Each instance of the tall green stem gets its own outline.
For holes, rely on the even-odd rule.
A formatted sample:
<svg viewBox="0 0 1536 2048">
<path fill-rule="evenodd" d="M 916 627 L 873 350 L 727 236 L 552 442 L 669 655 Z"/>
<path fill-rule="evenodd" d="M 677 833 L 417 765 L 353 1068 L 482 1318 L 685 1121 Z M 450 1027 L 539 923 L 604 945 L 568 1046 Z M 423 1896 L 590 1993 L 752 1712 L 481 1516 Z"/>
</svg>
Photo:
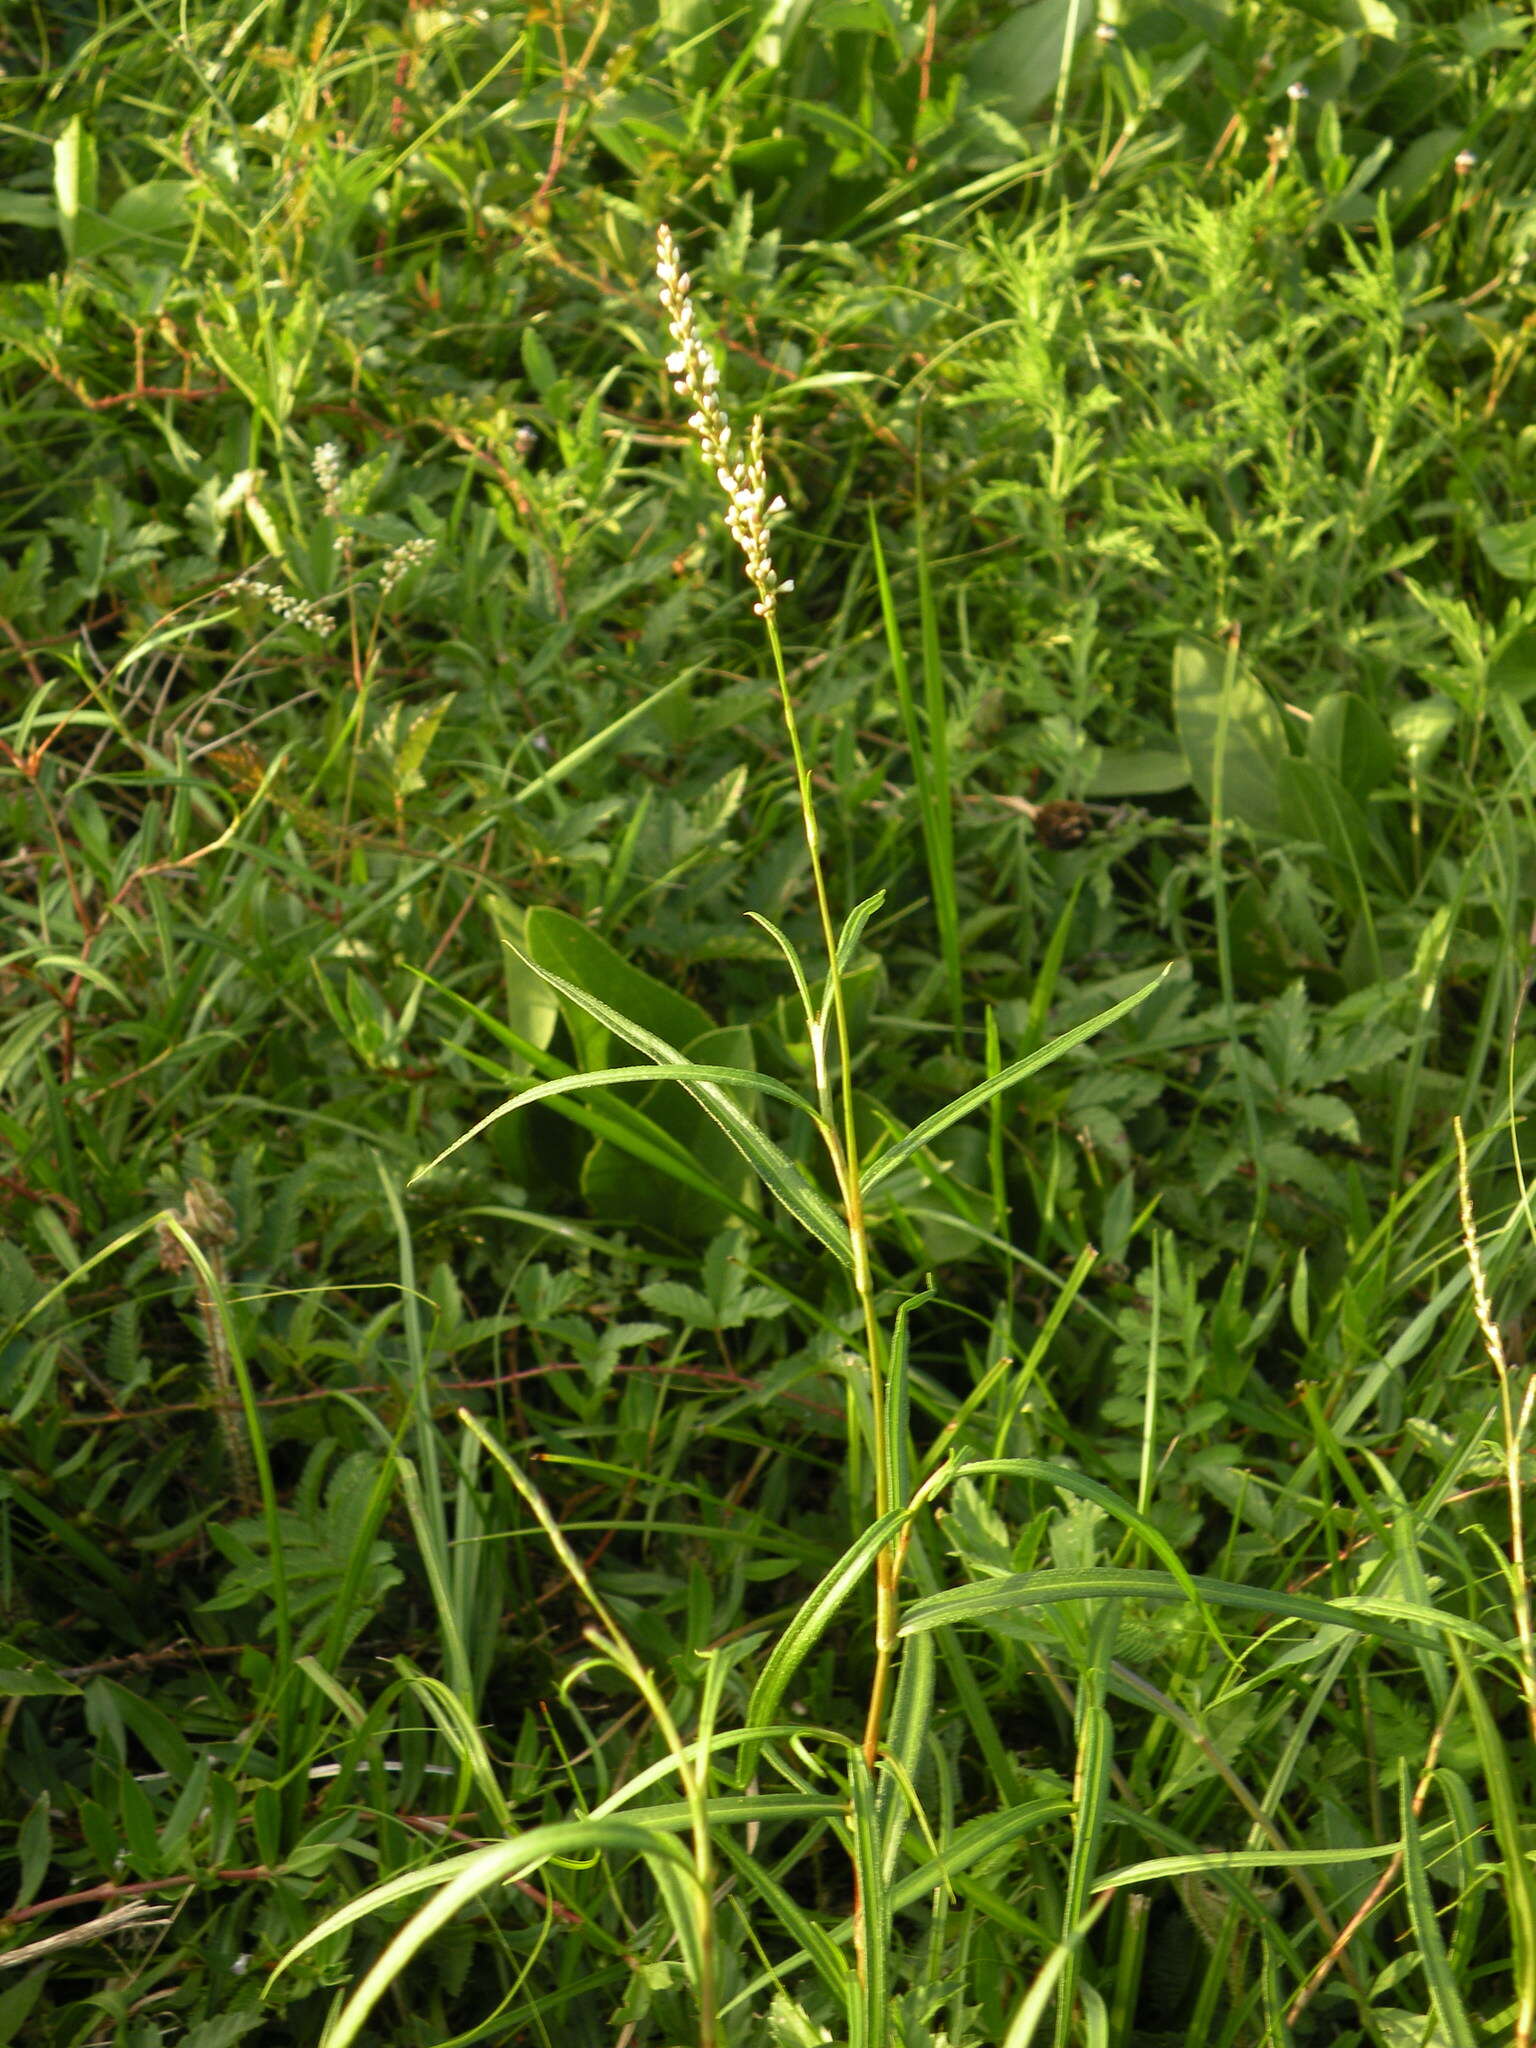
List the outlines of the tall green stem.
<svg viewBox="0 0 1536 2048">
<path fill-rule="evenodd" d="M 848 1227 L 853 1259 L 853 1281 L 861 1313 L 869 1379 L 876 1517 L 891 1509 L 883 1346 L 876 1305 L 863 1203 L 847 1008 L 835 929 L 822 861 L 811 777 L 788 682 L 776 617 L 771 611 L 765 618 L 796 783 L 827 964 L 828 988 L 836 1046 L 839 1105 L 835 1105 L 821 1018 L 812 1020 L 814 1068 L 819 1099 L 829 1133 L 828 1147 Z M 876 1566 L 876 1663 L 864 1733 L 864 1756 L 872 1769 L 878 1749 L 896 1635 L 898 1558 L 894 1544 L 879 1554 Z M 840 1106 L 842 1139 L 835 1134 Z"/>
</svg>

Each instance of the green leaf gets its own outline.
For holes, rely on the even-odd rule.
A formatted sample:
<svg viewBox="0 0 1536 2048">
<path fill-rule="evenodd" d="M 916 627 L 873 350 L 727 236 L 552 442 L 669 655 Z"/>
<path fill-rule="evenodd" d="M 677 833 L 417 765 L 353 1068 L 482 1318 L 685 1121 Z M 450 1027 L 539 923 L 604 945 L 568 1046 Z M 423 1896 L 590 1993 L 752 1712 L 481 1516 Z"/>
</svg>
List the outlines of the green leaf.
<svg viewBox="0 0 1536 2048">
<path fill-rule="evenodd" d="M 1096 766 L 1087 784 L 1086 793 L 1091 799 L 1165 794 L 1187 786 L 1191 778 L 1189 764 L 1182 752 L 1149 748 L 1103 748 L 1099 753 Z"/>
<path fill-rule="evenodd" d="M 606 939 L 563 911 L 541 906 L 527 912 L 523 948 L 530 962 L 552 987 L 557 976 L 604 1002 L 643 1029 L 679 1047 L 686 1046 L 715 1028 L 714 1020 L 695 1003 L 628 962 Z M 584 1066 L 591 1070 L 608 1064 L 608 1035 L 594 1028 L 590 1015 L 582 1004 L 566 1008 L 566 1020 Z"/>
<path fill-rule="evenodd" d="M 1050 1570 L 1012 1575 L 925 1597 L 909 1606 L 899 1628 L 903 1637 L 930 1628 L 972 1625 L 993 1617 L 1058 1603 L 1126 1598 L 1164 1604 L 1189 1602 L 1190 1591 L 1170 1574 L 1110 1567 L 1069 1571 Z M 1463 1638 L 1499 1655 L 1497 1639 L 1487 1630 L 1452 1613 L 1408 1603 L 1352 1599 L 1328 1600 L 1190 1574 L 1186 1584 L 1200 1602 L 1257 1613 L 1276 1621 L 1291 1619 L 1337 1628 L 1406 1646 L 1422 1644 L 1424 1631 Z"/>
<path fill-rule="evenodd" d="M 891 1917 L 881 1847 L 874 1785 L 864 1755 L 855 1750 L 848 1759 L 852 1816 L 852 1853 L 859 1903 L 864 1967 L 852 2016 L 854 2048 L 886 2048 L 891 2020 L 889 1982 Z"/>
<path fill-rule="evenodd" d="M 26 1667 L 0 1666 L 0 1697 L 78 1696 L 80 1689 L 75 1683 L 44 1665 Z"/>
<path fill-rule="evenodd" d="M 730 1026 L 706 1032 L 688 1046 L 689 1059 L 682 1073 L 665 1080 L 660 1069 L 652 1069 L 653 1086 L 640 1102 L 642 1111 L 664 1127 L 709 1179 L 739 1203 L 748 1191 L 748 1169 L 735 1144 L 699 1102 L 677 1083 L 689 1074 L 735 1087 L 767 1092 L 799 1109 L 807 1105 L 792 1088 L 756 1077 L 751 1066 L 754 1050 L 752 1034 L 747 1026 Z M 681 1239 L 701 1238 L 720 1230 L 732 1207 L 668 1176 L 661 1176 L 616 1144 L 600 1142 L 590 1153 L 582 1171 L 582 1189 L 595 1215 L 610 1221 L 644 1226 Z"/>
<path fill-rule="evenodd" d="M 949 1127 L 1008 1088 L 1032 1075 L 1139 1006 L 1161 983 L 1169 970 L 1165 969 L 1135 993 L 1091 1019 L 1072 1028 L 972 1088 L 947 1107 L 935 1113 L 879 1157 L 861 1178 L 861 1187 L 867 1196 L 912 1156 Z"/>
<path fill-rule="evenodd" d="M 1206 642 L 1189 638 L 1180 642 L 1173 663 L 1173 699 L 1176 728 L 1192 780 L 1209 807 L 1214 810 L 1219 792 L 1221 814 L 1262 830 L 1280 830 L 1283 812 L 1276 768 L 1288 755 L 1287 737 L 1278 712 L 1258 683 L 1227 653 Z"/>
<path fill-rule="evenodd" d="M 153 1808 L 146 1794 L 133 1777 L 124 1771 L 119 1784 L 119 1816 L 124 1847 L 131 1867 L 140 1879 L 150 1879 L 161 1875 L 162 1861 Z"/>
<path fill-rule="evenodd" d="M 1064 61 L 1069 30 L 1080 37 L 1092 26 L 1096 10 L 1089 0 L 1034 0 L 1034 4 L 1018 7 L 1000 27 L 977 43 L 967 66 L 967 79 L 976 98 L 1016 122 L 1027 121 L 1056 92 Z"/>
<path fill-rule="evenodd" d="M 1397 752 L 1388 728 L 1373 707 L 1354 691 L 1333 691 L 1316 705 L 1307 734 L 1307 757 L 1331 774 L 1361 802 L 1378 788 L 1394 779 L 1398 766 Z"/>
<path fill-rule="evenodd" d="M 309 1951 L 352 1925 L 428 1889 L 437 1894 L 397 1931 L 357 1986 L 326 2033 L 327 2048 L 352 2048 L 374 2007 L 419 1950 L 465 1906 L 485 1893 L 524 1879 L 553 1857 L 588 1860 L 597 1855 L 644 1857 L 654 1868 L 665 1859 L 692 1880 L 692 1865 L 687 1853 L 671 1835 L 634 1821 L 580 1820 L 535 1828 L 511 1840 L 407 1872 L 363 1893 L 310 1929 L 281 1960 L 272 1974 L 274 1979 Z"/>
<path fill-rule="evenodd" d="M 1465 130 L 1443 125 L 1419 135 L 1391 162 L 1382 182 L 1382 188 L 1390 202 L 1394 219 L 1400 220 L 1437 179 L 1450 173 L 1454 157 L 1465 140 Z"/>
<path fill-rule="evenodd" d="M 161 1769 L 179 1784 L 192 1773 L 194 1762 L 193 1752 L 181 1730 L 169 1716 L 142 1696 L 110 1679 L 102 1679 L 103 1689 L 109 1694 L 120 1720 L 140 1741 Z"/>
<path fill-rule="evenodd" d="M 1283 755 L 1276 764 L 1276 785 L 1284 828 L 1288 836 L 1321 846 L 1335 868 L 1362 888 L 1366 877 L 1373 871 L 1378 857 L 1368 821 L 1358 801 L 1331 770 L 1312 761 Z M 1348 892 L 1342 907 L 1362 910 L 1359 889 Z"/>
<path fill-rule="evenodd" d="M 1462 2001 L 1444 1943 L 1428 1879 L 1428 1868 L 1418 1821 L 1413 1809 L 1410 1771 L 1403 1769 L 1399 1781 L 1404 1887 L 1410 1919 L 1436 2020 L 1448 2048 L 1478 2048 L 1478 2041 Z"/>
<path fill-rule="evenodd" d="M 58 213 L 58 224 L 67 259 L 71 263 L 92 253 L 99 238 L 97 149 L 94 138 L 78 114 L 72 117 L 54 147 L 54 184 Z"/>
<path fill-rule="evenodd" d="M 778 1201 L 851 1270 L 853 1260 L 846 1225 L 801 1168 L 784 1153 L 713 1079 L 679 1073 L 675 1074 L 730 1137 Z M 681 1069 L 688 1066 L 676 1048 L 592 994 L 541 966 L 540 971 L 557 993 L 565 997 L 606 1030 L 661 1063 Z"/>
<path fill-rule="evenodd" d="M 11 1909 L 13 1913 L 29 1905 L 38 1894 L 48 1870 L 52 1852 L 51 1803 L 48 1791 L 38 1793 L 21 1824 L 17 1836 L 17 1855 L 20 1867 L 18 1887 Z"/>
<path fill-rule="evenodd" d="M 7 2048 L 27 2020 L 49 1975 L 46 1964 L 0 1993 L 0 2048 Z"/>
<path fill-rule="evenodd" d="M 865 1529 L 802 1604 L 774 1648 L 752 1692 L 744 1718 L 747 1730 L 763 1730 L 777 1718 L 777 1709 L 791 1678 L 818 1642 L 832 1618 L 868 1570 L 877 1553 L 897 1533 L 907 1518 L 907 1508 L 892 1510 Z M 756 1751 L 749 1748 L 743 1755 L 750 1758 Z"/>
<path fill-rule="evenodd" d="M 192 189 L 185 180 L 162 179 L 148 181 L 123 192 L 110 208 L 101 225 L 99 249 L 116 248 L 124 243 L 159 244 L 162 253 L 185 250 Z M 157 253 L 155 249 L 142 247 L 126 252 L 148 261 Z"/>
<path fill-rule="evenodd" d="M 1407 755 L 1411 771 L 1424 773 L 1432 763 L 1447 737 L 1456 729 L 1459 717 L 1455 708 L 1445 697 L 1434 695 L 1400 707 L 1393 715 L 1391 724 L 1394 737 Z"/>
<path fill-rule="evenodd" d="M 60 216 L 57 204 L 40 193 L 21 192 L 13 190 L 0 190 L 0 223 L 34 229 L 54 229 L 60 227 Z"/>
<path fill-rule="evenodd" d="M 1476 536 L 1484 554 L 1498 573 L 1513 581 L 1526 582 L 1536 581 L 1536 516 L 1518 522 L 1481 527 Z"/>
<path fill-rule="evenodd" d="M 711 1201 L 721 1201 L 736 1215 L 758 1221 L 747 1204 L 738 1201 L 701 1172 L 692 1156 L 662 1127 L 616 1095 L 600 1106 L 589 1106 L 567 1097 L 558 1098 L 555 1108 L 595 1137 L 609 1139 Z M 427 977 L 422 978 L 460 1006 L 521 1060 L 556 1079 L 572 1078 L 570 1067 L 487 1012 Z M 505 1103 L 412 1173 L 410 1186 L 425 1177 L 507 1111 Z M 465 1047 L 463 1057 L 503 1085 L 508 1078 L 506 1069 Z M 508 950 L 531 981 L 545 985 L 527 960 L 509 943 Z M 601 1075 L 579 1079 L 598 1089 L 604 1085 Z M 639 1070 L 654 1080 L 656 1068 Z"/>
</svg>

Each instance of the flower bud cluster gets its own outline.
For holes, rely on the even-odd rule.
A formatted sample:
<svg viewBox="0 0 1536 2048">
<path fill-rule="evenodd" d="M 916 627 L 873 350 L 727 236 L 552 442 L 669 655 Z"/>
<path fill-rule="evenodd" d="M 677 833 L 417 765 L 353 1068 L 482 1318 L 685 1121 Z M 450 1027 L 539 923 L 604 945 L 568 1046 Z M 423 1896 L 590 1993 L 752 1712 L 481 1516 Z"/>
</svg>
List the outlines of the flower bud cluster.
<svg viewBox="0 0 1536 2048">
<path fill-rule="evenodd" d="M 345 476 L 345 454 L 341 446 L 334 442 L 327 442 L 316 449 L 312 457 L 312 470 L 322 493 L 324 513 L 328 516 L 335 516 L 340 509 L 340 495 Z"/>
<path fill-rule="evenodd" d="M 397 585 L 412 568 L 425 561 L 434 553 L 437 543 L 433 537 L 422 537 L 407 542 L 395 548 L 384 560 L 380 580 L 380 597 L 387 598 Z"/>
<path fill-rule="evenodd" d="M 267 603 L 281 619 L 322 635 L 334 632 L 336 624 L 335 617 L 321 601 L 299 598 L 281 587 L 245 574 L 234 580 L 228 587 L 231 594 L 249 594 Z"/>
<path fill-rule="evenodd" d="M 735 453 L 731 423 L 718 395 L 719 374 L 711 352 L 698 333 L 691 297 L 691 276 L 681 268 L 679 252 L 669 228 L 663 223 L 657 230 L 657 277 L 674 347 L 665 362 L 678 394 L 687 397 L 695 408 L 688 422 L 726 498 L 725 525 L 745 556 L 748 576 L 759 596 L 753 610 L 765 619 L 775 613 L 778 596 L 793 589 L 793 582 L 778 580 L 771 560 L 771 523 L 785 508 L 783 497 L 768 498 L 761 418 L 753 417 L 744 454 Z"/>
</svg>

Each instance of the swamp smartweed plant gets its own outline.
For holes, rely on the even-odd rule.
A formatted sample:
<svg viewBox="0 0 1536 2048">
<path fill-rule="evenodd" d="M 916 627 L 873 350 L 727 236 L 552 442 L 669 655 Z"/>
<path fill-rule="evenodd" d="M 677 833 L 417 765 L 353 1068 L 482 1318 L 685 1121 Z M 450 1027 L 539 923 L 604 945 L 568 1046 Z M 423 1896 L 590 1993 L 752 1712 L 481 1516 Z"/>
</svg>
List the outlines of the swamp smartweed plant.
<svg viewBox="0 0 1536 2048">
<path fill-rule="evenodd" d="M 669 227 L 663 222 L 657 232 L 657 276 L 673 348 L 665 362 L 676 392 L 695 406 L 688 421 L 726 499 L 725 524 L 745 556 L 747 576 L 758 593 L 754 610 L 764 621 L 788 740 L 826 960 L 826 986 L 836 1044 L 835 1084 L 828 1056 L 826 1003 L 818 1013 L 809 999 L 807 979 L 784 935 L 759 918 L 789 959 L 804 1004 L 823 1134 L 841 1199 L 853 1255 L 852 1275 L 863 1327 L 871 1411 L 876 1518 L 892 1510 L 882 1337 L 872 1278 L 862 1192 L 842 954 L 825 879 L 811 777 L 788 679 L 777 622 L 778 598 L 795 587 L 777 577 L 771 557 L 771 522 L 786 509 L 783 498 L 767 496 L 761 416 L 752 418 L 744 455 L 735 454 L 733 428 L 718 391 L 719 371 L 697 328 L 691 286 Z M 877 1564 L 876 1666 L 864 1734 L 865 1763 L 874 1766 L 896 1636 L 898 1553 L 894 1545 L 881 1552 Z"/>
<path fill-rule="evenodd" d="M 851 1925 L 857 1965 L 847 2021 L 856 2048 L 883 2048 L 890 2026 L 888 1869 L 901 1836 L 880 1818 L 886 1791 L 914 1807 L 910 1769 L 929 1709 L 915 1705 L 897 1755 L 881 1747 L 898 1633 L 898 1591 L 914 1517 L 955 1477 L 1000 1466 L 959 1467 L 941 1443 L 925 1459 L 919 1484 L 909 1470 L 905 1366 L 909 1315 L 923 1296 L 898 1304 L 888 1339 L 882 1327 L 870 1252 L 866 1197 L 947 1129 L 1139 1005 L 1162 977 L 1006 1066 L 988 1061 L 987 1078 L 864 1161 L 858 1146 L 845 975 L 880 895 L 857 905 L 839 927 L 833 922 L 807 756 L 777 628 L 778 603 L 793 587 L 773 566 L 772 525 L 785 508 L 768 490 L 762 421 L 739 440 L 720 395 L 718 369 L 697 328 L 689 279 L 668 228 L 657 235 L 657 276 L 672 343 L 666 366 L 677 390 L 694 405 L 689 424 L 724 496 L 726 526 L 743 555 L 769 645 L 792 762 L 826 966 L 819 996 L 789 938 L 766 918 L 756 918 L 784 956 L 806 1017 L 815 1098 L 753 1071 L 699 1063 L 588 989 L 507 944 L 561 1000 L 646 1057 L 643 1064 L 568 1071 L 525 1088 L 466 1131 L 412 1177 L 419 1180 L 505 1115 L 577 1091 L 674 1080 L 705 1108 L 778 1202 L 849 1274 L 862 1331 L 868 1410 L 850 1402 L 850 1459 L 866 1429 L 872 1457 L 875 1516 L 803 1603 L 761 1665 L 740 1729 L 716 1732 L 728 1657 L 709 1651 L 690 1739 L 568 1544 L 537 1490 L 475 1416 L 461 1409 L 463 1428 L 501 1463 L 599 1621 L 586 1640 L 633 1684 L 650 1711 L 685 1794 L 691 1853 L 627 1803 L 654 1772 L 614 1789 L 595 1810 L 388 1879 L 315 1927 L 289 1950 L 281 1969 L 369 1912 L 429 1889 L 436 1895 L 402 1926 L 350 1995 L 327 2033 L 328 2048 L 352 2048 L 379 1999 L 415 1954 L 463 1904 L 560 1856 L 646 1858 L 697 2000 L 700 2048 L 717 2042 L 715 1879 L 709 1788 L 715 1746 L 736 1751 L 741 1783 L 752 1780 L 758 1751 L 778 1734 L 785 1689 L 872 1563 L 876 1581 L 874 1667 L 861 1737 L 826 1736 L 846 1748 L 855 1907 Z M 779 1099 L 813 1120 L 829 1159 L 842 1213 L 737 1099 L 749 1090 Z M 1072 2002 L 1064 1947 L 1030 1996 L 1043 1996 L 1060 1972 L 1062 2010 Z"/>
</svg>

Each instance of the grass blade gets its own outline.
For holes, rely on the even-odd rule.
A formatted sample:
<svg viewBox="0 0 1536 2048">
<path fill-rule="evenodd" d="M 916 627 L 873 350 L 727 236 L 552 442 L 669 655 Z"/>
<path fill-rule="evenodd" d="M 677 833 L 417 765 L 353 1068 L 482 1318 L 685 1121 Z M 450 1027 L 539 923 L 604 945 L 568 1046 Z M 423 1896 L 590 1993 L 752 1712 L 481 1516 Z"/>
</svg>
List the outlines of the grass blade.
<svg viewBox="0 0 1536 2048">
<path fill-rule="evenodd" d="M 851 1271 L 853 1258 L 846 1225 L 802 1170 L 755 1123 L 720 1085 L 709 1080 L 681 1081 L 735 1145 L 781 1204 Z M 548 970 L 513 946 L 524 965 L 615 1036 L 658 1062 L 681 1068 L 690 1066 L 681 1052 L 576 985 Z"/>
<path fill-rule="evenodd" d="M 904 1163 L 941 1133 L 1004 1090 L 1028 1078 L 1138 1007 L 1161 983 L 1169 970 L 1165 969 L 1141 989 L 1088 1021 L 1075 1026 L 988 1078 L 927 1119 L 874 1161 L 861 1179 L 866 1197 Z"/>
</svg>

